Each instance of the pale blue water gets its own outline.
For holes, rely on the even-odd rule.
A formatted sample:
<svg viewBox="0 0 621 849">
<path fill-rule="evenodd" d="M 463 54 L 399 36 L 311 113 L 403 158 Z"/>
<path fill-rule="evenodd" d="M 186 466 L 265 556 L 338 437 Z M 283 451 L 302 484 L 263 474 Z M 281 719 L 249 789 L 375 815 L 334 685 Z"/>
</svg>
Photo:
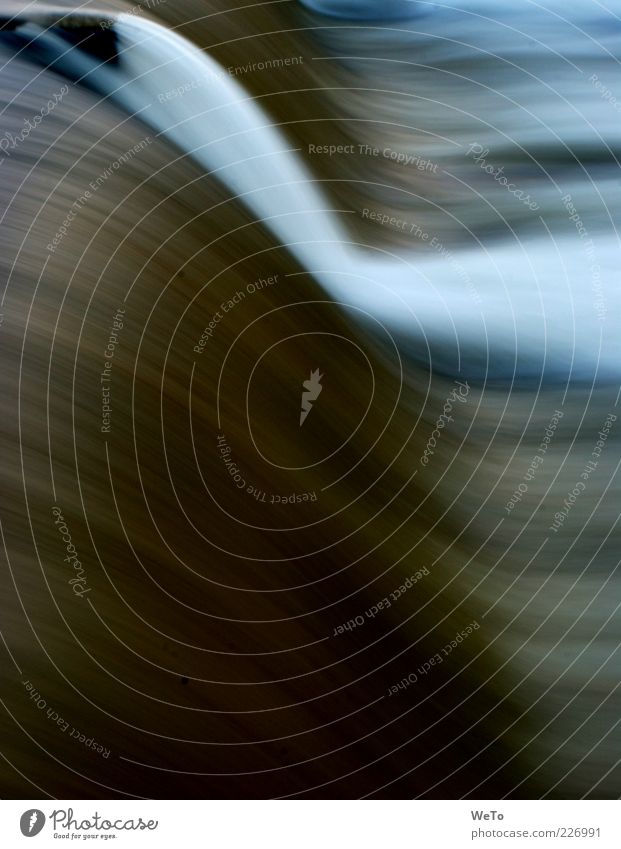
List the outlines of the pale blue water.
<svg viewBox="0 0 621 849">
<path fill-rule="evenodd" d="M 387 95 L 374 100 L 378 116 L 387 121 L 416 120 L 418 132 L 432 139 L 424 153 L 439 163 L 456 188 L 444 198 L 443 214 L 459 218 L 461 231 L 479 216 L 486 239 L 471 233 L 463 244 L 450 245 L 451 261 L 434 251 L 386 251 L 355 245 L 305 160 L 238 81 L 229 78 L 212 58 L 173 32 L 136 16 L 122 15 L 116 26 L 122 58 L 115 68 L 104 68 L 73 50 L 61 65 L 75 75 L 89 72 L 89 82 L 135 113 L 225 182 L 334 299 L 351 308 L 354 319 L 368 312 L 424 356 L 430 345 L 437 365 L 501 374 L 571 376 L 586 380 L 620 374 L 621 326 L 619 213 L 621 114 L 613 99 L 621 100 L 619 3 L 603 6 L 596 2 L 494 3 L 481 0 L 453 4 L 416 3 L 416 17 L 387 30 L 334 28 L 316 32 L 321 46 L 359 75 L 361 84 L 386 89 L 397 86 L 425 96 L 423 101 L 412 100 L 412 115 L 404 114 L 403 101 Z M 487 209 L 484 195 L 492 177 L 467 161 L 466 148 L 474 142 L 490 149 L 491 160 L 508 168 L 540 203 L 540 210 L 524 223 L 524 211 L 517 203 L 505 209 L 500 224 Z M 392 17 L 406 8 L 403 3 L 305 1 L 304 5 L 361 19 L 382 10 Z M 156 94 L 199 78 L 203 83 L 181 96 L 160 104 Z M 425 228 L 427 216 L 434 212 L 425 197 L 405 215 Z M 38 39 L 50 56 L 66 50 L 66 42 L 49 32 Z M 571 196 L 587 238 L 580 234 L 563 199 Z M 465 206 L 458 178 L 466 165 L 469 196 Z M 454 140 L 454 151 L 432 138 L 443 134 Z M 594 73 L 603 89 L 596 88 L 591 78 Z"/>
</svg>

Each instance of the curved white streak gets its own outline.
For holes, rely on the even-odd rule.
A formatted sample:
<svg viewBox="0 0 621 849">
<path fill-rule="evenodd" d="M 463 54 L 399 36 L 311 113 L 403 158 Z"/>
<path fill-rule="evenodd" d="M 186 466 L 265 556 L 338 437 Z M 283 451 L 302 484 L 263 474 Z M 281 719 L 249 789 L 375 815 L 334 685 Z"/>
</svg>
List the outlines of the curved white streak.
<svg viewBox="0 0 621 849">
<path fill-rule="evenodd" d="M 427 340 L 443 346 L 447 363 L 456 364 L 459 350 L 462 365 L 483 366 L 486 360 L 506 373 L 514 359 L 519 359 L 519 368 L 534 373 L 541 369 L 543 361 L 556 374 L 570 372 L 585 377 L 619 371 L 621 348 L 618 330 L 619 296 L 609 284 L 618 273 L 618 249 L 609 237 L 596 249 L 605 295 L 606 319 L 602 321 L 594 308 L 590 264 L 578 237 L 567 237 L 558 245 L 540 238 L 525 245 L 498 243 L 490 253 L 483 249 L 455 252 L 449 261 L 436 252 L 398 257 L 352 245 L 346 230 L 301 159 L 261 107 L 213 59 L 179 35 L 154 22 L 122 13 L 114 26 L 119 39 L 120 70 L 94 69 L 90 79 L 133 113 L 141 111 L 141 117 L 210 172 L 214 172 L 316 279 L 334 299 L 368 310 L 395 331 L 417 342 Z M 165 92 L 194 83 L 182 96 L 165 99 Z"/>
<path fill-rule="evenodd" d="M 300 158 L 290 151 L 291 145 L 283 134 L 273 127 L 269 117 L 250 96 L 218 63 L 187 40 L 155 23 L 127 15 L 121 15 L 115 28 L 123 58 L 124 74 L 129 81 L 121 95 L 128 108 L 136 112 L 151 101 L 151 106 L 141 117 L 151 121 L 164 135 L 197 161 L 209 172 L 217 172 L 219 177 L 235 194 L 240 196 L 258 219 L 265 220 L 283 244 L 293 244 L 292 251 L 304 265 L 311 262 L 317 248 L 312 244 L 295 244 L 299 242 L 334 242 L 329 258 L 340 266 L 346 257 L 340 246 L 347 236 L 330 209 L 330 204 L 313 182 L 312 174 L 303 166 Z M 193 82 L 196 86 L 182 95 L 161 103 L 157 96 Z"/>
</svg>

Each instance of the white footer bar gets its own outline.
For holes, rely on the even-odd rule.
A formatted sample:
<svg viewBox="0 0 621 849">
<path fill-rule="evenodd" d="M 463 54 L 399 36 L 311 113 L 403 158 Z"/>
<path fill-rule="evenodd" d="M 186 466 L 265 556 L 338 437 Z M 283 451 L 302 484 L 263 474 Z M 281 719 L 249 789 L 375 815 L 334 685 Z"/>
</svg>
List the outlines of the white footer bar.
<svg viewBox="0 0 621 849">
<path fill-rule="evenodd" d="M 314 801 L 176 801 L 47 801 L 0 801 L 0 847 L 16 847 L 79 844 L 176 849 L 211 847 L 218 849 L 377 849 L 411 847 L 459 849 L 463 847 L 565 847 L 569 849 L 621 849 L 621 804 L 616 801 Z"/>
</svg>

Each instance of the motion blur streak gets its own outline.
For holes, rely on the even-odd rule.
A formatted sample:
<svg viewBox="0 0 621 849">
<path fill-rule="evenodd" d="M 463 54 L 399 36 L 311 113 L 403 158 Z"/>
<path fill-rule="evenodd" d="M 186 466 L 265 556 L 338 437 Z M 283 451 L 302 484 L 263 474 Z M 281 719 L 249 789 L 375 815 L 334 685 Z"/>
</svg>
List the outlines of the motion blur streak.
<svg viewBox="0 0 621 849">
<path fill-rule="evenodd" d="M 0 253 L 2 276 L 2 522 L 3 550 L 2 794 L 21 799 L 38 792 L 59 797 L 461 797 L 618 797 L 619 737 L 618 426 L 619 360 L 618 109 L 619 4 L 559 3 L 409 3 L 272 2 L 229 9 L 223 0 L 170 0 L 139 11 L 122 4 L 9 3 L 0 40 L 3 82 Z M 323 386 L 300 430 L 301 385 L 317 370 Z M 20 143 L 8 143 L 65 83 L 70 90 Z"/>
</svg>

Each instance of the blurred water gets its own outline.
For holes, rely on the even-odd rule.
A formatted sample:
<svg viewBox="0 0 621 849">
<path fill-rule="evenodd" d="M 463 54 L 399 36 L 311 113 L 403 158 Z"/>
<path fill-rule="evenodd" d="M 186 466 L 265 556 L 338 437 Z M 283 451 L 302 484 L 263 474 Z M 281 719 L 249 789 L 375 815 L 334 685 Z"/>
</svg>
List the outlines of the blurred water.
<svg viewBox="0 0 621 849">
<path fill-rule="evenodd" d="M 388 253 L 378 244 L 356 245 L 303 159 L 239 82 L 229 77 L 211 57 L 174 32 L 135 15 L 121 15 L 115 27 L 121 61 L 111 68 L 73 50 L 59 63 L 66 73 L 82 77 L 159 131 L 228 185 L 335 299 L 376 316 L 434 368 L 485 375 L 593 380 L 617 374 L 620 360 L 618 198 L 620 113 L 601 91 L 618 91 L 619 18 L 596 3 L 524 2 L 504 6 L 480 1 L 453 4 L 305 3 L 328 13 L 367 18 L 380 13 L 391 18 L 412 6 L 430 12 L 393 28 L 318 29 L 319 44 L 364 85 L 380 84 L 380 96 L 365 98 L 343 118 L 357 118 L 373 105 L 386 123 L 416 121 L 415 148 L 441 167 L 443 198 L 416 188 L 401 205 L 398 228 L 416 237 Z M 537 211 L 528 210 L 485 171 L 488 160 L 508 174 L 512 184 L 537 200 Z M 67 52 L 64 39 L 49 33 L 37 37 L 37 49 L 49 57 Z M 160 94 L 186 84 L 191 79 L 201 83 L 180 97 L 161 101 Z M 380 189 L 376 204 L 390 203 L 390 188 Z M 388 89 L 414 93 L 414 98 L 386 95 Z M 404 133 L 401 146 L 408 151 L 413 139 Z M 472 149 L 488 158 L 477 164 Z M 601 89 L 588 80 L 595 73 Z"/>
<path fill-rule="evenodd" d="M 388 20 L 404 18 L 418 13 L 420 8 L 416 0 L 383 0 L 379 2 L 352 0 L 301 0 L 303 4 L 314 11 L 331 16 L 362 20 Z"/>
<path fill-rule="evenodd" d="M 311 158 L 298 142 L 279 128 L 278 106 L 267 99 L 256 99 L 255 79 L 233 80 L 211 56 L 167 28 L 132 15 L 122 15 L 114 26 L 116 60 L 102 66 L 100 56 L 72 47 L 76 35 L 31 24 L 7 38 L 13 39 L 11 56 L 24 47 L 20 60 L 38 59 L 52 80 L 55 71 L 89 86 L 122 107 L 122 123 L 133 113 L 215 177 L 228 189 L 230 218 L 223 212 L 223 229 L 232 221 L 228 235 L 242 246 L 231 250 L 231 257 L 256 256 L 254 251 L 277 242 L 287 245 L 298 264 L 290 266 L 313 276 L 331 298 L 352 305 L 352 319 L 359 320 L 362 309 L 384 322 L 397 337 L 402 349 L 433 369 L 494 379 L 477 400 L 463 407 L 472 417 L 441 437 L 432 479 L 419 474 L 415 485 L 404 491 L 401 487 L 410 477 L 448 394 L 440 377 L 433 380 L 432 394 L 427 394 L 427 372 L 406 362 L 406 398 L 387 428 L 388 452 L 374 451 L 373 465 L 357 465 L 369 447 L 364 440 L 350 443 L 344 462 L 354 463 L 343 492 L 364 495 L 350 503 L 335 486 L 324 493 L 339 508 L 339 534 L 367 522 L 366 510 L 380 505 L 387 525 L 375 526 L 351 550 L 340 545 L 334 560 L 337 569 L 350 560 L 357 566 L 346 579 L 359 588 L 358 557 L 365 544 L 372 549 L 368 574 L 377 575 L 394 563 L 396 569 L 406 569 L 403 551 L 434 563 L 436 587 L 458 585 L 454 595 L 464 606 L 489 612 L 483 641 L 519 679 L 523 686 L 515 695 L 510 675 L 490 684 L 472 708 L 472 715 L 486 727 L 473 727 L 474 749 L 494 740 L 496 730 L 487 713 L 494 699 L 510 698 L 502 719 L 510 747 L 506 783 L 530 781 L 533 769 L 542 770 L 542 787 L 553 788 L 577 767 L 580 774 L 568 779 L 569 792 L 581 794 L 606 777 L 606 793 L 617 796 L 615 770 L 619 763 L 619 747 L 613 734 L 618 719 L 617 670 L 613 649 L 616 643 L 619 590 L 616 579 L 617 554 L 612 533 L 617 522 L 615 469 L 618 445 L 609 439 L 597 478 L 572 509 L 563 538 L 545 529 L 572 489 L 606 417 L 617 402 L 617 386 L 601 388 L 596 394 L 588 384 L 563 397 L 563 382 L 571 377 L 584 381 L 619 375 L 619 249 L 617 227 L 619 204 L 619 111 L 610 97 L 618 97 L 618 20 L 603 5 L 592 3 L 524 3 L 417 4 L 417 15 L 383 26 L 334 17 L 320 14 L 308 4 L 285 4 L 296 26 L 293 44 L 304 43 L 309 76 L 296 78 L 293 71 L 285 83 L 293 92 L 315 88 L 316 101 L 325 106 L 322 141 L 370 142 L 405 154 L 426 156 L 439 168 L 433 176 L 405 168 L 382 171 L 382 161 L 358 155 L 336 161 L 334 171 L 328 178 L 324 161 Z M 203 227 L 201 214 L 214 200 L 215 179 L 192 186 L 188 214 L 196 224 L 186 249 L 177 253 L 164 212 L 153 224 L 140 216 L 185 183 L 186 172 L 179 168 L 168 180 L 162 173 L 170 164 L 170 150 L 162 144 L 161 159 L 153 159 L 153 189 L 138 201 L 133 174 L 128 170 L 115 192 L 126 201 L 116 219 L 108 219 L 102 191 L 97 198 L 102 205 L 88 222 L 85 216 L 78 222 L 86 245 L 92 229 L 105 221 L 113 251 L 128 231 L 134 236 L 125 247 L 124 262 L 113 268 L 123 288 L 161 240 L 165 261 L 150 262 L 141 284 L 144 291 L 132 298 L 133 330 L 137 337 L 142 331 L 141 316 L 151 316 L 152 304 L 170 281 L 175 281 L 173 307 L 159 326 L 163 332 L 147 330 L 151 344 L 134 385 L 149 389 L 136 402 L 138 436 L 151 470 L 150 485 L 162 500 L 162 514 L 170 499 L 162 485 L 162 469 L 168 465 L 156 450 L 164 423 L 167 429 L 165 442 L 183 475 L 197 460 L 190 457 L 183 411 L 187 402 L 186 368 L 191 352 L 174 350 L 172 368 L 178 373 L 178 397 L 167 382 L 165 389 L 175 401 L 172 427 L 162 412 L 158 357 L 172 317 L 185 308 L 208 274 L 200 267 L 183 280 L 176 276 L 182 261 L 195 247 L 199 253 L 220 232 L 214 225 L 218 210 Z M 118 555 L 123 538 L 110 530 L 103 493 L 108 493 L 108 479 L 134 467 L 135 442 L 121 430 L 113 452 L 102 460 L 99 434 L 91 430 L 91 386 L 82 386 L 85 402 L 77 431 L 81 435 L 80 470 L 93 469 L 87 502 L 98 507 L 87 512 L 109 542 L 110 559 L 134 582 L 157 618 L 168 621 L 169 610 L 154 603 L 140 572 Z M 296 561 L 307 549 L 289 533 L 272 548 L 269 534 L 250 535 L 213 520 L 212 502 L 201 500 L 197 498 L 196 513 L 205 516 L 205 528 L 228 550 L 233 537 L 242 536 L 243 551 L 261 556 L 261 567 L 247 581 L 254 594 L 258 585 L 283 598 L 283 618 L 298 610 L 281 588 L 292 581 L 262 567 L 264 561 L 284 554 Z M 55 325 L 46 308 L 41 323 L 45 333 L 32 333 L 32 381 L 21 387 L 28 417 L 30 454 L 42 462 L 31 475 L 38 492 L 47 487 L 47 434 L 41 417 L 48 352 L 47 332 Z M 41 200 L 60 175 L 62 183 L 83 153 L 84 138 L 100 142 L 123 132 L 125 126 L 107 125 L 100 117 L 82 134 L 57 136 L 37 175 L 39 182 L 22 193 L 38 217 Z M 71 252 L 53 258 L 40 290 L 47 298 L 72 281 L 69 309 L 79 315 L 109 253 L 99 248 L 73 269 Z M 329 380 L 339 397 L 332 408 L 318 405 L 308 423 L 321 421 L 316 437 L 321 446 L 332 431 L 337 438 L 348 431 L 344 413 L 351 398 L 363 393 L 360 375 L 346 359 L 332 358 Z M 529 502 L 507 516 L 504 505 L 529 466 L 555 405 L 564 406 L 563 430 L 554 437 L 540 477 L 529 483 Z M 153 526 L 145 519 L 142 529 L 135 479 L 121 475 L 126 484 L 123 506 L 140 533 L 140 550 L 161 567 L 161 575 L 178 577 L 170 567 L 169 552 L 152 546 Z M 242 574 L 226 558 L 205 557 L 205 537 L 193 541 L 184 522 L 171 522 L 171 537 L 176 536 L 176 549 L 196 553 L 195 562 L 207 561 L 208 575 L 227 581 Z M 276 411 L 287 409 L 286 393 L 278 394 L 290 372 L 297 382 L 297 362 L 289 363 L 283 356 L 269 382 L 270 392 L 263 401 L 273 442 L 295 442 L 294 437 L 282 438 Z M 34 281 L 42 243 L 35 241 L 32 254 L 19 258 L 22 276 L 16 286 L 20 314 L 29 315 L 29 287 Z M 485 158 L 537 201 L 538 210 L 529 209 L 468 154 L 472 145 L 485 152 Z M 54 450 L 54 466 L 72 470 L 62 478 L 73 483 L 77 464 L 73 446 L 65 439 L 66 419 L 62 420 Z M 240 370 L 223 392 L 231 409 L 230 426 L 246 426 L 238 412 L 242 407 L 244 372 Z M 435 600 L 432 586 L 411 607 L 430 597 L 429 616 L 434 627 L 445 611 L 449 628 L 455 612 L 450 594 Z M 382 365 L 374 409 L 384 425 L 384 414 L 392 409 L 394 389 Z M 489 670 L 475 671 L 460 660 L 463 678 L 455 682 L 461 698 L 488 678 Z M 433 723 L 441 715 L 456 728 L 469 726 L 469 715 L 461 713 L 453 723 L 450 699 L 433 701 Z M 74 367 L 66 346 L 66 386 L 54 370 L 56 398 L 73 398 Z M 453 731 L 445 735 L 443 726 L 435 732 L 440 743 L 438 780 L 453 771 L 444 749 Z M 380 215 L 395 216 L 408 223 L 408 234 L 387 223 L 362 218 L 363 206 Z M 458 762 L 467 772 L 468 789 L 478 780 L 471 771 L 470 749 L 457 737 Z M 246 239 L 242 206 L 271 231 L 271 240 L 255 230 Z M 110 161 L 126 148 L 125 139 L 106 153 L 96 146 L 88 161 L 94 174 L 98 171 L 97 155 Z M 60 195 L 57 205 L 45 210 L 52 233 L 65 213 L 63 205 L 71 195 Z M 213 430 L 211 394 L 203 404 L 202 434 Z M 291 323 L 295 331 L 321 326 L 319 317 L 304 303 L 310 322 Z M 193 761 L 171 757 L 169 763 L 204 769 L 197 747 L 193 747 Z M 21 381 L 30 373 L 21 369 L 18 338 L 9 349 Z M 236 26 L 250 32 L 262 9 L 257 6 Z M 7 232 L 16 245 L 31 219 L 15 217 L 19 226 Z M 253 598 L 241 621 L 254 621 L 264 612 Z M 368 492 L 369 470 L 385 472 L 376 491 Z M 533 392 L 514 392 L 513 379 L 534 381 Z M 405 625 L 406 642 L 420 637 L 420 622 Z M 92 179 L 86 164 L 67 192 Z M 311 117 L 300 135 L 311 134 L 313 116 L 311 95 L 303 99 Z M 219 614 L 234 616 L 237 602 L 228 601 L 217 607 Z M 332 641 L 325 640 L 326 665 L 339 655 Z M 142 689 L 153 693 L 151 667 L 140 678 Z M 343 183 L 342 200 L 336 205 L 330 178 Z M 254 468 L 255 446 L 248 446 L 241 464 Z M 253 501 L 240 512 L 258 527 Z M 196 310 L 198 323 L 211 311 L 207 298 Z M 407 728 L 425 729 L 425 723 L 408 713 Z M 182 96 L 166 98 L 166 92 L 195 82 Z M 287 278 L 292 300 L 298 300 L 297 277 Z M 15 492 L 21 492 L 25 467 L 17 468 Z M 25 526 L 23 533 L 13 532 L 11 540 L 28 540 L 32 529 Z M 301 645 L 316 639 L 316 633 L 291 640 L 291 645 Z M 122 343 L 131 351 L 132 326 L 128 323 Z M 256 668 L 240 672 L 240 680 L 256 680 Z M 210 479 L 218 481 L 216 461 L 206 464 Z M 202 45 L 200 26 L 193 20 L 191 35 Z M 134 139 L 144 131 L 135 121 L 127 135 Z M 295 384 L 294 424 L 297 432 L 299 393 Z M 385 4 L 362 4 L 366 12 L 390 8 Z M 214 630 L 212 646 L 229 649 Z M 187 610 L 182 610 L 180 631 L 186 637 Z M 331 596 L 322 586 L 317 593 L 322 605 Z M 170 223 L 186 221 L 174 206 Z M 28 163 L 25 144 L 10 164 L 13 169 L 21 154 Z M 35 562 L 32 553 L 24 549 L 23 566 Z M 524 715 L 530 724 L 514 729 L 514 721 Z M 331 538 L 321 530 L 316 535 L 322 547 Z M 241 38 L 238 56 L 242 62 L 248 46 Z M 238 769 L 240 764 L 224 759 L 224 770 Z M 496 771 L 485 770 L 498 793 Z M 204 621 L 196 629 L 197 642 L 205 636 Z M 359 436 L 374 432 L 373 425 L 366 422 Z M 195 737 L 204 732 L 204 719 L 200 715 L 200 734 L 189 721 Z M 319 567 L 304 565 L 304 580 Z M 94 344 L 90 352 L 100 370 L 98 350 Z M 272 486 L 276 473 L 272 464 L 266 476 Z M 266 606 L 265 619 L 281 614 Z M 326 125 L 335 116 L 334 139 Z M 494 763 L 503 764 L 507 753 L 499 752 Z M 85 108 L 76 108 L 76 116 L 89 118 Z M 539 392 L 538 380 L 547 379 L 546 391 Z M 215 246 L 212 258 L 225 262 L 223 257 Z M 144 225 L 133 235 L 131 228 L 137 220 Z M 341 665 L 349 679 L 350 658 Z M 196 177 L 196 169 L 187 167 L 188 179 Z M 407 752 L 405 768 L 411 769 L 411 753 Z M 119 647 L 113 642 L 110 652 L 116 658 Z M 585 724 L 595 708 L 598 712 L 592 723 Z M 116 280 L 111 280 L 110 292 L 116 296 Z M 216 305 L 220 293 L 208 290 Z M 150 162 L 140 164 L 151 177 Z M 241 630 L 241 639 L 247 643 L 249 631 Z M 73 113 L 67 112 L 62 119 L 69 124 Z M 490 622 L 499 622 L 499 638 Z M 205 666 L 205 677 L 218 678 Z M 185 491 L 195 494 L 189 478 Z M 434 635 L 435 651 L 443 640 Z M 596 269 L 601 291 L 595 292 Z M 213 382 L 203 380 L 208 394 Z M 400 523 L 413 510 L 408 525 Z M 256 351 L 265 343 L 258 335 Z M 148 633 L 143 645 L 154 643 Z M 227 283 L 235 283 L 234 268 Z M 102 593 L 97 604 L 108 603 Z M 278 23 L 285 31 L 288 18 Z M 418 426 L 410 441 L 413 421 Z M 375 745 L 383 754 L 389 747 Z M 419 791 L 407 788 L 408 797 Z M 122 415 L 129 421 L 133 410 Z M 14 82 L 6 88 L 20 90 Z M 371 322 L 367 333 L 376 332 Z"/>
</svg>

